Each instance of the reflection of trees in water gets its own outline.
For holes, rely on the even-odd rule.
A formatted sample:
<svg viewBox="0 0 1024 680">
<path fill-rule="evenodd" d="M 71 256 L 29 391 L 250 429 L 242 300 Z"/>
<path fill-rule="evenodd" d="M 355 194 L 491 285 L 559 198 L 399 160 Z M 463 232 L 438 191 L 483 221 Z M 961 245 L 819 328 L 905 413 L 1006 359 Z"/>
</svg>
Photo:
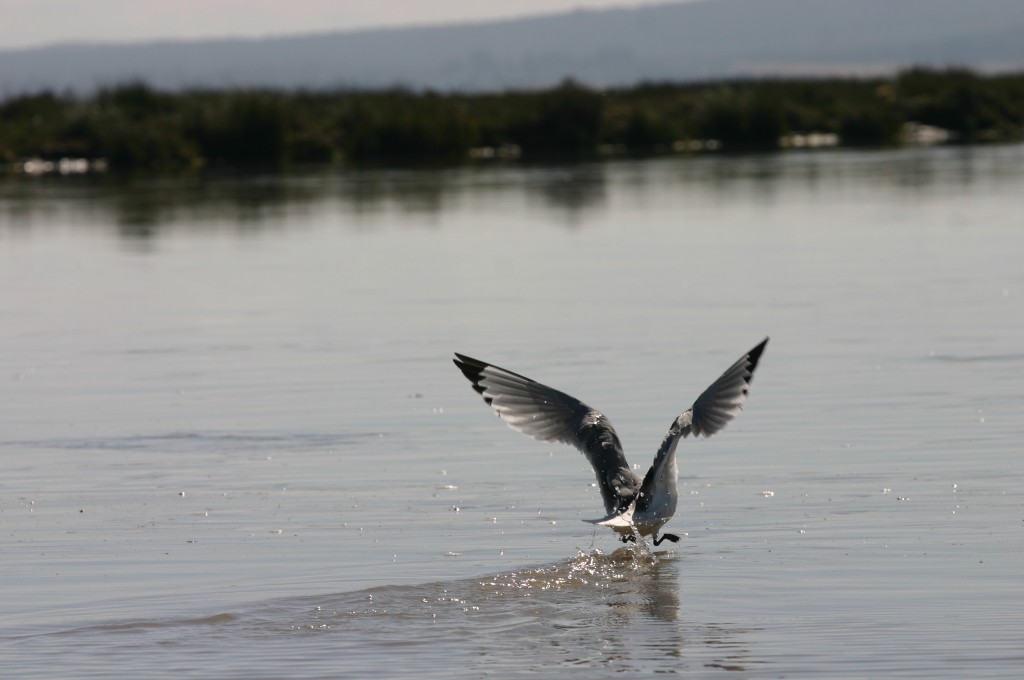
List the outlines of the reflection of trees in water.
<svg viewBox="0 0 1024 680">
<path fill-rule="evenodd" d="M 603 164 L 588 163 L 579 165 L 567 165 L 534 169 L 526 185 L 529 191 L 538 194 L 542 199 L 545 206 L 560 214 L 568 225 L 575 227 L 585 222 L 584 218 L 588 212 L 603 207 L 606 198 L 607 184 L 607 166 Z"/>
<path fill-rule="evenodd" d="M 234 229 L 243 231 L 282 228 L 291 213 L 322 209 L 324 204 L 334 203 L 340 213 L 361 216 L 386 211 L 425 215 L 441 215 L 460 194 L 518 192 L 540 196 L 544 206 L 563 215 L 569 224 L 579 224 L 585 211 L 601 205 L 605 195 L 605 170 L 602 165 L 591 165 L 509 169 L 451 168 L 407 169 L 371 169 L 325 172 L 275 174 L 209 173 L 147 177 L 115 176 L 17 178 L 0 184 L 0 196 L 10 224 L 29 225 L 34 214 L 40 218 L 62 209 L 75 212 L 77 221 L 88 213 L 87 221 L 116 227 L 118 235 L 128 239 L 147 239 L 166 229 Z"/>
<path fill-rule="evenodd" d="M 741 155 L 719 154 L 669 160 L 667 167 L 675 181 L 688 187 L 696 187 L 724 201 L 735 202 L 738 197 L 771 203 L 785 190 L 794 187 L 816 189 L 820 187 L 838 188 L 844 185 L 860 187 L 867 191 L 917 190 L 934 190 L 936 186 L 946 185 L 960 187 L 970 186 L 978 181 L 999 181 L 1003 175 L 983 166 L 999 154 L 992 148 L 962 146 L 955 147 L 861 150 L 855 151 L 841 150 L 748 154 Z M 1007 164 L 1017 162 L 1012 154 L 1007 154 Z"/>
<path fill-rule="evenodd" d="M 341 203 L 341 210 L 358 215 L 387 208 L 410 213 L 440 213 L 446 206 L 445 198 L 454 188 L 449 172 L 441 171 L 368 171 L 328 173 L 248 174 L 224 174 L 214 173 L 148 177 L 114 176 L 17 178 L 0 183 L 0 201 L 6 222 L 25 228 L 35 222 L 54 223 L 54 216 L 62 212 L 75 214 L 75 221 L 114 226 L 120 236 L 132 239 L 151 238 L 164 229 L 225 230 L 246 231 L 281 228 L 289 224 L 289 214 L 307 212 L 329 202 Z"/>
<path fill-rule="evenodd" d="M 168 227 L 204 230 L 228 227 L 242 230 L 278 226 L 282 215 L 287 210 L 323 200 L 327 193 L 316 184 L 291 175 L 192 175 L 132 177 L 110 176 L 17 178 L 0 183 L 0 199 L 5 221 L 23 228 L 34 223 L 51 224 L 69 221 L 58 216 L 65 214 L 73 215 L 73 222 L 115 227 L 118 234 L 128 238 L 147 238 Z"/>
<path fill-rule="evenodd" d="M 431 168 L 341 170 L 254 174 L 211 171 L 197 174 L 146 176 L 7 177 L 0 184 L 0 223 L 9 229 L 30 229 L 35 225 L 84 224 L 115 228 L 120 237 L 143 241 L 166 229 L 257 231 L 311 223 L 308 215 L 316 211 L 359 225 L 363 216 L 387 212 L 440 216 L 467 197 L 498 206 L 506 196 L 523 197 L 566 226 L 576 227 L 606 208 L 610 186 L 639 195 L 663 185 L 666 180 L 730 203 L 744 197 L 770 203 L 787 187 L 860 185 L 867 190 L 923 190 L 943 184 L 962 187 L 983 180 L 1012 182 L 1016 172 L 996 173 L 992 167 L 1017 163 L 1020 155 L 1008 146 L 1005 152 L 982 147 L 949 147 L 866 152 L 824 151 L 772 154 L 691 156 L 649 161 L 614 161 L 551 165 L 525 163 Z M 440 220 L 413 220 L 413 224 L 441 224 Z"/>
<path fill-rule="evenodd" d="M 121 234 L 140 237 L 152 236 L 158 230 L 172 224 L 176 227 L 187 226 L 207 228 L 211 226 L 228 225 L 245 230 L 272 225 L 286 207 L 317 201 L 319 193 L 300 181 L 292 182 L 283 177 L 269 176 L 205 177 L 197 176 L 115 181 L 105 186 L 95 197 L 101 208 L 111 211 Z"/>
<path fill-rule="evenodd" d="M 440 213 L 447 204 L 446 197 L 455 190 L 453 177 L 458 172 L 444 169 L 425 170 L 367 170 L 347 172 L 333 177 L 330 182 L 334 196 L 340 199 L 347 209 L 357 215 L 373 213 L 388 207 L 394 207 L 403 212 L 430 214 Z"/>
</svg>

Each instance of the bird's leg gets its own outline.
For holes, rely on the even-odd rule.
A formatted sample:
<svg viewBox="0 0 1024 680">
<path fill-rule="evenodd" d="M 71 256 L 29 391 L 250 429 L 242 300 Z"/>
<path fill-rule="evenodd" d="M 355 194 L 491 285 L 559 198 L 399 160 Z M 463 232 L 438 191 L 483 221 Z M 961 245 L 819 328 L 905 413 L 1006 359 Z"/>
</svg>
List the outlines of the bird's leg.
<svg viewBox="0 0 1024 680">
<path fill-rule="evenodd" d="M 636 541 L 636 536 L 633 534 L 627 534 L 620 538 L 621 542 L 626 543 L 632 542 L 635 543 Z"/>
<path fill-rule="evenodd" d="M 664 533 L 661 537 L 655 537 L 653 541 L 655 546 L 659 546 L 664 540 L 668 540 L 676 544 L 680 539 L 678 535 L 668 533 Z"/>
</svg>

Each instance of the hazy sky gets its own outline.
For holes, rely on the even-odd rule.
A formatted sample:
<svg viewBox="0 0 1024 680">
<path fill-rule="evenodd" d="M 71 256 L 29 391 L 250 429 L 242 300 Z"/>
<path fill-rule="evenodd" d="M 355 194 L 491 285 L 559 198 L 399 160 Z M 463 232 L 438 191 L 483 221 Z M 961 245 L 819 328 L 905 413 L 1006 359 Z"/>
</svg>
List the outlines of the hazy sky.
<svg viewBox="0 0 1024 680">
<path fill-rule="evenodd" d="M 0 0 L 0 49 L 25 47 L 62 42 L 142 41 L 163 38 L 193 38 L 276 35 L 416 24 L 430 24 L 502 18 L 586 8 L 631 7 L 658 3 L 653 0 L 424 0 L 398 2 L 394 0 Z"/>
</svg>

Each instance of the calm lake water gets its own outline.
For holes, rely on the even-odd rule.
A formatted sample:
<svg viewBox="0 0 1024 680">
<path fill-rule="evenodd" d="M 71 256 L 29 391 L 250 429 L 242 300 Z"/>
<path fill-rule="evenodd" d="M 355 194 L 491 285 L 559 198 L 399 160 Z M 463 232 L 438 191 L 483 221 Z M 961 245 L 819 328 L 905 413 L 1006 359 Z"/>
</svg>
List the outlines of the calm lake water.
<svg viewBox="0 0 1024 680">
<path fill-rule="evenodd" d="M 665 159 L 551 167 L 519 165 L 442 170 L 115 180 L 108 178 L 10 178 L 0 181 L 0 676 L 12 678 L 279 677 L 603 677 L 611 675 L 769 678 L 1020 677 L 1024 657 L 1024 146 Z M 453 350 L 483 358 L 567 391 L 608 414 L 642 475 L 673 418 L 718 374 L 765 335 L 772 335 L 743 415 L 713 439 L 681 443 L 680 511 L 666 529 L 685 536 L 650 555 L 580 521 L 604 514 L 586 459 L 571 448 L 531 441 L 497 421 L 450 361 Z"/>
</svg>

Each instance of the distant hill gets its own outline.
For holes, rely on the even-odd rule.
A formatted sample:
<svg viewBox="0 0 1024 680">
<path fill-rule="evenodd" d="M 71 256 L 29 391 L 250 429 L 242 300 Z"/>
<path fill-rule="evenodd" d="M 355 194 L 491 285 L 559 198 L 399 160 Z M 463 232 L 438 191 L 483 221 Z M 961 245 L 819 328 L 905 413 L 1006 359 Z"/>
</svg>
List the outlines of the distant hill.
<svg viewBox="0 0 1024 680">
<path fill-rule="evenodd" d="M 101 86 L 140 80 L 161 89 L 241 87 L 308 88 L 377 88 L 393 86 L 472 91 L 546 87 L 568 77 L 593 86 L 626 85 L 645 80 L 685 81 L 755 75 L 840 74 L 878 74 L 910 65 L 965 66 L 984 71 L 1024 68 L 1024 0 L 702 0 L 697 2 L 597 11 L 583 11 L 516 20 L 428 27 L 332 33 L 267 39 L 236 39 L 100 45 L 63 45 L 0 52 L 0 96 L 49 89 L 88 93 Z"/>
</svg>

